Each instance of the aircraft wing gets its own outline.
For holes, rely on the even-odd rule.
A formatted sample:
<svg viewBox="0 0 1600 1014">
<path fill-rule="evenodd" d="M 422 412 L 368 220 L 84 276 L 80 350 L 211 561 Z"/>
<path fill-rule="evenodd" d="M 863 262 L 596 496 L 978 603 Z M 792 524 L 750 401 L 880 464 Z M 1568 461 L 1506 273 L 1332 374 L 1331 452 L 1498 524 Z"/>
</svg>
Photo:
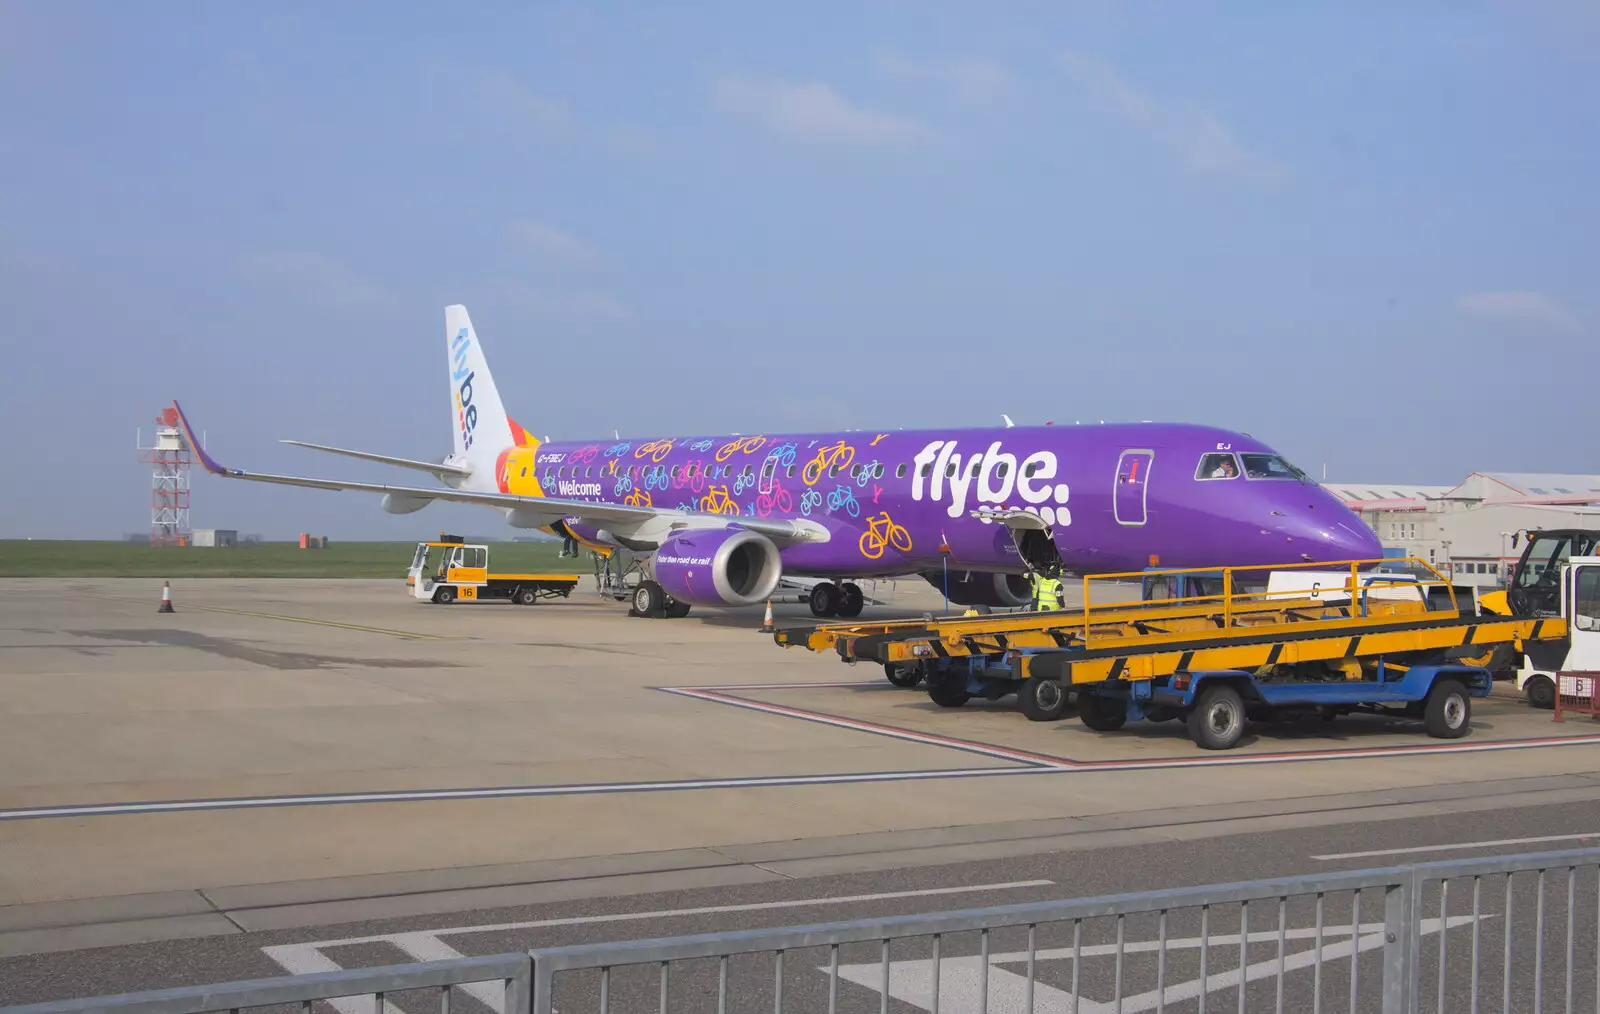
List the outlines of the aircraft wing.
<svg viewBox="0 0 1600 1014">
<path fill-rule="evenodd" d="M 350 457 L 429 472 L 441 477 L 448 476 L 465 476 L 471 474 L 471 469 L 461 465 L 442 462 L 432 462 L 335 447 L 295 440 L 281 440 L 282 443 Z"/>
<path fill-rule="evenodd" d="M 781 546 L 829 540 L 828 530 L 815 522 L 803 519 L 772 519 L 586 501 L 445 488 L 415 487 L 259 473 L 225 467 L 214 460 L 192 436 L 193 430 L 181 408 L 174 402 L 184 433 L 205 470 L 220 477 L 328 490 L 367 492 L 395 497 L 401 502 L 416 502 L 420 506 L 431 500 L 482 505 L 520 513 L 523 527 L 543 527 L 567 519 L 623 533 L 635 532 L 642 541 L 658 541 L 675 529 L 739 527 L 768 536 Z"/>
</svg>

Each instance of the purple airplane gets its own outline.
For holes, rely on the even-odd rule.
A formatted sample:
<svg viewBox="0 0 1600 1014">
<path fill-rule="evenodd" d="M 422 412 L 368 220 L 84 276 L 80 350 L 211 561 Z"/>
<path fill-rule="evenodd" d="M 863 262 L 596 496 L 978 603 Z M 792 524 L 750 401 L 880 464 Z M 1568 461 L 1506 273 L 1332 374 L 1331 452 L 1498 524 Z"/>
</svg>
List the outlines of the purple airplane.
<svg viewBox="0 0 1600 1014">
<path fill-rule="evenodd" d="M 1380 558 L 1382 545 L 1355 513 L 1268 447 L 1247 435 L 1196 424 L 1148 424 L 699 437 L 540 443 L 507 416 L 464 306 L 445 309 L 455 453 L 436 463 L 288 440 L 301 446 L 433 473 L 447 488 L 423 488 L 252 473 L 223 467 L 205 454 L 179 410 L 191 443 L 207 471 L 229 478 L 381 494 L 385 511 L 404 515 L 437 500 L 493 506 L 516 528 L 544 530 L 582 543 L 646 554 L 648 575 L 632 590 L 634 611 L 645 616 L 684 615 L 691 605 L 748 606 L 768 600 L 784 577 L 821 578 L 809 595 L 814 615 L 858 616 L 865 597 L 852 579 L 920 574 L 948 591 L 959 605 L 1017 606 L 1031 600 L 1030 571 L 1088 575 L 1162 568 L 1275 565 Z"/>
</svg>

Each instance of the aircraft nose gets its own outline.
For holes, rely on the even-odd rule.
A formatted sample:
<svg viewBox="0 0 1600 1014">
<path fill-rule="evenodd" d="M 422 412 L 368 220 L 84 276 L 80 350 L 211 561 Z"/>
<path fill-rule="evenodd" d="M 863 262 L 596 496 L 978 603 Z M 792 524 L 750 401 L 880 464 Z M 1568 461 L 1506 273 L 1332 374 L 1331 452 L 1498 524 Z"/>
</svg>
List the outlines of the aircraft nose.
<svg viewBox="0 0 1600 1014">
<path fill-rule="evenodd" d="M 1292 507 L 1286 503 L 1274 512 L 1279 528 L 1287 538 L 1289 555 L 1306 562 L 1323 562 L 1382 559 L 1383 546 L 1373 531 L 1342 503 L 1330 497 L 1317 497 L 1313 503 L 1300 502 Z"/>
</svg>

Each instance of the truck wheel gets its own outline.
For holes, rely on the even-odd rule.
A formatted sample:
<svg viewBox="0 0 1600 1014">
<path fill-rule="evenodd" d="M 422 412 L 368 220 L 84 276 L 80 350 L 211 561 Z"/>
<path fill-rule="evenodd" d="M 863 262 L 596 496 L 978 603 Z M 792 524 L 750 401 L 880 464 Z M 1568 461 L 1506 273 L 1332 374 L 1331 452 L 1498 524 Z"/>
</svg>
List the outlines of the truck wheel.
<svg viewBox="0 0 1600 1014">
<path fill-rule="evenodd" d="M 1524 691 L 1528 702 L 1531 707 L 1539 709 L 1553 709 L 1555 704 L 1556 688 L 1552 680 L 1543 675 L 1530 678 L 1524 685 Z"/>
<path fill-rule="evenodd" d="M 928 686 L 928 693 L 930 698 L 936 705 L 946 708 L 954 708 L 963 706 L 970 699 L 970 695 L 961 682 L 951 679 L 944 679 L 937 682 L 930 682 Z"/>
<path fill-rule="evenodd" d="M 1424 720 L 1428 734 L 1435 738 L 1455 739 L 1464 736 L 1470 731 L 1471 704 L 1469 695 L 1462 684 L 1453 679 L 1444 679 L 1436 682 L 1426 698 Z"/>
<path fill-rule="evenodd" d="M 1126 721 L 1126 704 L 1124 700 L 1094 693 L 1080 693 L 1078 709 L 1080 719 L 1087 728 L 1099 732 L 1115 731 L 1123 727 Z"/>
<path fill-rule="evenodd" d="M 519 588 L 513 596 L 513 600 L 516 604 L 525 605 L 534 605 L 537 600 L 537 594 L 535 590 L 530 588 Z"/>
<path fill-rule="evenodd" d="M 652 618 L 658 618 L 663 615 L 666 596 L 662 587 L 655 581 L 647 580 L 641 582 L 635 589 L 632 595 L 632 609 L 633 615 Z"/>
<path fill-rule="evenodd" d="M 841 601 L 836 615 L 846 618 L 859 617 L 864 607 L 864 594 L 857 584 L 850 582 L 845 582 L 839 586 Z"/>
<path fill-rule="evenodd" d="M 1193 741 L 1203 749 L 1221 750 L 1233 748 L 1242 736 L 1245 722 L 1245 714 L 1241 696 L 1230 686 L 1214 686 L 1203 690 L 1188 717 L 1188 730 Z"/>
<path fill-rule="evenodd" d="M 674 600 L 666 608 L 665 614 L 667 618 L 683 618 L 689 615 L 691 607 L 689 603 L 681 602 Z"/>
<path fill-rule="evenodd" d="M 1068 693 L 1058 681 L 1041 677 L 1023 679 L 1017 694 L 1020 709 L 1029 720 L 1039 722 L 1060 720 L 1070 700 Z"/>
<path fill-rule="evenodd" d="M 451 604 L 455 600 L 456 596 L 454 588 L 450 586 L 441 586 L 433 593 L 433 601 L 438 604 L 445 605 Z"/>
<path fill-rule="evenodd" d="M 923 680 L 923 673 L 921 665 L 917 663 L 885 663 L 884 667 L 886 677 L 890 683 L 898 687 L 913 688 Z"/>
</svg>

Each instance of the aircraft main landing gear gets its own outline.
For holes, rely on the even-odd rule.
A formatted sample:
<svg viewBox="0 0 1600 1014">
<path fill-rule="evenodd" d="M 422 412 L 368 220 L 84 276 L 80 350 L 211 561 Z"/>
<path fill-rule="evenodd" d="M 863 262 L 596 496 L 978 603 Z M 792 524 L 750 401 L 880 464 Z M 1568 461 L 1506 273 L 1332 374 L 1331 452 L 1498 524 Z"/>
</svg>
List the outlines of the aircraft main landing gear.
<svg viewBox="0 0 1600 1014">
<path fill-rule="evenodd" d="M 813 616 L 819 618 L 841 617 L 852 618 L 861 615 L 865 602 L 864 593 L 858 585 L 852 582 L 835 583 L 823 582 L 813 587 L 808 598 L 808 603 Z"/>
</svg>

